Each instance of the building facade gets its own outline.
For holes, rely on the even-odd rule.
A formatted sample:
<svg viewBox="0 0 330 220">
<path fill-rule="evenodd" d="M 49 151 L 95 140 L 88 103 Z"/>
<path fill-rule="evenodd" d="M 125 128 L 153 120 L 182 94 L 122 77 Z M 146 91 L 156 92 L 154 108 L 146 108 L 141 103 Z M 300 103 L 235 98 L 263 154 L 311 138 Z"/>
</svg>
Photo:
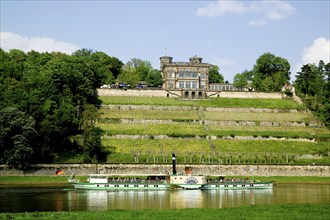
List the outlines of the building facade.
<svg viewBox="0 0 330 220">
<path fill-rule="evenodd" d="M 183 98 L 206 98 L 206 91 L 209 87 L 208 80 L 208 75 L 209 69 L 211 65 L 207 63 L 203 63 L 201 58 L 197 56 L 192 57 L 188 60 L 191 62 L 173 62 L 172 57 L 168 56 L 160 57 L 160 70 L 162 75 L 163 81 L 163 89 L 168 90 L 181 90 L 181 94 Z"/>
<path fill-rule="evenodd" d="M 213 84 L 209 84 L 209 90 L 212 91 L 234 91 L 235 89 L 232 84 L 223 84 L 211 83 Z"/>
</svg>

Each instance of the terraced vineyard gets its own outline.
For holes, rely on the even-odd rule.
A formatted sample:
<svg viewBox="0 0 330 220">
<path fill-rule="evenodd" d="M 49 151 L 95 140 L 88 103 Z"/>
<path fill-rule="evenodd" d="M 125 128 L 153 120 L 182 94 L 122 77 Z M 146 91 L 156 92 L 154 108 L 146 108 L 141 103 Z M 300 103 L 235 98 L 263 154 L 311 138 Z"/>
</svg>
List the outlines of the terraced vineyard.
<svg viewBox="0 0 330 220">
<path fill-rule="evenodd" d="M 108 162 L 115 163 L 167 163 L 171 161 L 171 153 L 175 152 L 178 156 L 178 162 L 184 163 L 261 164 L 329 164 L 330 141 L 330 131 L 326 128 L 321 126 L 313 116 L 300 105 L 291 100 L 269 99 L 237 99 L 215 98 L 208 100 L 180 100 L 172 98 L 152 97 L 127 97 L 105 96 L 100 97 L 102 101 L 101 110 L 102 115 L 98 122 L 98 126 L 104 130 L 102 142 L 109 153 Z"/>
</svg>

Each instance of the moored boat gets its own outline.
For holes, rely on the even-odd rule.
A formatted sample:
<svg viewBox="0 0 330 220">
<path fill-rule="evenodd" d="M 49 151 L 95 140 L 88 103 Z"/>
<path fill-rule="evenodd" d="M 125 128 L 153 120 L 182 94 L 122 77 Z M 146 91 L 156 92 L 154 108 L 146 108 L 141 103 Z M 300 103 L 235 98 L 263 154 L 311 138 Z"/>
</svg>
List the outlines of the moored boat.
<svg viewBox="0 0 330 220">
<path fill-rule="evenodd" d="M 260 181 L 256 180 L 241 179 L 233 178 L 227 179 L 221 176 L 215 179 L 213 177 L 212 180 L 209 176 L 208 180 L 208 184 L 204 185 L 201 189 L 212 190 L 220 190 L 247 189 L 272 189 L 274 185 L 274 182 L 267 181 L 267 182 Z"/>
<path fill-rule="evenodd" d="M 68 179 L 69 183 L 73 185 L 75 189 L 98 190 L 162 190 L 167 189 L 171 186 L 167 183 L 168 181 L 165 176 L 161 175 L 143 175 L 135 176 L 131 175 L 105 174 L 90 174 L 87 179 L 87 181 L 81 181 L 77 179 L 73 179 L 73 175 Z M 146 176 L 146 178 L 142 178 L 138 176 L 141 176 Z"/>
<path fill-rule="evenodd" d="M 255 189 L 270 189 L 274 187 L 274 182 L 265 182 L 243 179 L 226 179 L 223 177 L 218 176 L 218 177 L 203 175 L 192 175 L 192 167 L 185 167 L 185 174 L 177 174 L 176 167 L 176 158 L 174 153 L 172 156 L 172 174 L 139 174 L 135 175 L 129 174 L 90 174 L 87 179 L 87 181 L 81 181 L 75 178 L 73 173 L 67 180 L 70 184 L 74 186 L 75 189 L 98 190 L 156 190 L 179 189 L 190 189 L 213 190 Z M 55 172 L 58 174 L 64 172 Z"/>
</svg>

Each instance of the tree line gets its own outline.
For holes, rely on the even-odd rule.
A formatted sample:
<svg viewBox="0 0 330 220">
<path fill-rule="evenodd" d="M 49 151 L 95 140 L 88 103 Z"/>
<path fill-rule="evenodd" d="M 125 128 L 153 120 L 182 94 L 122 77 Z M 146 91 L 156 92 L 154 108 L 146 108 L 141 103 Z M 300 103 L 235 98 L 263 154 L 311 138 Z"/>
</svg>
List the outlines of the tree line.
<svg viewBox="0 0 330 220">
<path fill-rule="evenodd" d="M 330 63 L 324 63 L 324 61 L 320 60 L 318 65 L 314 64 L 306 64 L 301 67 L 301 71 L 296 73 L 296 78 L 293 84 L 296 93 L 302 100 L 306 107 L 313 111 L 313 112 L 328 128 L 330 125 L 330 85 L 329 81 L 330 69 Z M 236 74 L 234 77 L 233 84 L 235 88 L 242 89 L 249 87 L 253 90 L 264 92 L 281 92 L 283 85 L 290 84 L 290 65 L 287 59 L 276 56 L 270 53 L 265 53 L 258 58 L 252 70 L 246 70 L 241 73 Z"/>
<path fill-rule="evenodd" d="M 97 104 L 99 103 L 96 88 L 119 75 L 124 64 L 117 58 L 109 56 L 102 52 L 95 52 L 85 49 L 79 50 L 70 55 L 57 52 L 49 53 L 41 53 L 34 51 L 26 53 L 12 48 L 8 53 L 1 49 L 0 50 L 0 164 L 7 164 L 23 168 L 33 163 L 51 163 L 67 155 L 79 155 L 84 162 L 96 162 L 102 160 L 105 156 L 101 146 L 102 131 L 94 125 L 98 117 Z"/>
<path fill-rule="evenodd" d="M 58 52 L 40 53 L 35 51 L 25 52 L 15 49 L 6 52 L 0 48 L 0 164 L 7 164 L 22 168 L 34 163 L 51 163 L 67 157 L 78 157 L 81 162 L 99 162 L 105 160 L 106 154 L 102 149 L 101 142 L 102 130 L 94 125 L 99 115 L 97 107 L 100 103 L 96 89 L 105 84 L 129 84 L 134 86 L 143 81 L 150 87 L 160 87 L 162 83 L 162 77 L 160 71 L 152 68 L 150 62 L 135 58 L 132 59 L 125 64 L 117 58 L 104 53 L 87 49 L 78 50 L 70 55 Z M 330 64 L 320 63 L 318 67 L 312 64 L 305 65 L 297 76 L 295 85 L 298 93 L 312 110 L 329 126 L 329 90 L 329 76 Z M 246 84 L 248 80 L 252 80 L 254 88 L 259 91 L 278 91 L 289 79 L 290 64 L 285 60 L 268 53 L 261 56 L 258 60 L 252 71 L 246 71 L 234 78 L 234 85 L 239 79 Z M 210 69 L 209 76 L 209 83 L 223 83 L 224 79 L 217 66 L 213 65 Z M 236 88 L 247 86 L 242 84 Z"/>
</svg>

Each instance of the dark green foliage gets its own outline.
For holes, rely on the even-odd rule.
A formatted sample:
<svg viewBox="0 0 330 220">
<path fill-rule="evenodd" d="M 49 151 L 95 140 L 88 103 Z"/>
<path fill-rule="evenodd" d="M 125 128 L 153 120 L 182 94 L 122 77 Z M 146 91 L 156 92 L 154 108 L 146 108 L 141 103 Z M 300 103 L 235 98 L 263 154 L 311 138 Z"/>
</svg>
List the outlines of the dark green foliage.
<svg viewBox="0 0 330 220">
<path fill-rule="evenodd" d="M 145 80 L 147 84 L 148 87 L 161 87 L 162 85 L 162 76 L 159 70 L 155 69 L 154 69 L 150 71 L 147 75 Z"/>
<path fill-rule="evenodd" d="M 59 154 L 81 154 L 81 147 L 88 161 L 96 162 L 102 157 L 101 142 L 100 144 L 101 131 L 91 123 L 86 127 L 90 120 L 95 120 L 92 114 L 86 112 L 92 111 L 97 112 L 97 108 L 91 109 L 89 104 L 98 104 L 98 99 L 96 89 L 102 85 L 108 80 L 112 80 L 119 73 L 123 63 L 116 58 L 111 57 L 101 52 L 96 52 L 86 49 L 78 50 L 72 56 L 60 53 L 40 53 L 33 51 L 25 53 L 19 50 L 11 50 L 7 53 L 0 48 L 0 109 L 5 112 L 1 115 L 0 158 L 2 163 L 12 164 L 19 167 L 23 167 L 31 163 L 52 162 Z M 28 128 L 34 132 L 27 133 Z"/>
<path fill-rule="evenodd" d="M 314 64 L 307 64 L 302 67 L 300 72 L 297 73 L 296 77 L 295 86 L 297 90 L 297 93 L 310 110 L 311 110 L 324 122 L 327 127 L 330 127 L 330 67 L 330 63 L 326 64 L 321 60 L 318 66 Z"/>
<path fill-rule="evenodd" d="M 272 92 L 279 92 L 284 84 L 289 82 L 290 78 L 290 66 L 289 62 L 285 59 L 274 55 L 270 53 L 265 53 L 257 59 L 256 64 L 253 69 L 253 79 L 252 77 L 253 86 L 257 91 Z"/>
<path fill-rule="evenodd" d="M 161 87 L 162 83 L 162 77 L 160 71 L 156 69 L 153 69 L 150 62 L 149 61 L 145 61 L 137 58 L 133 58 L 125 64 L 121 70 L 121 71 L 117 78 L 116 77 L 116 82 L 120 84 L 121 83 L 128 85 L 133 89 L 137 88 L 141 89 L 142 87 L 141 83 L 145 84 L 149 87 Z"/>
<path fill-rule="evenodd" d="M 219 67 L 215 65 L 212 65 L 209 70 L 209 83 L 224 83 L 224 79 L 223 75 L 219 73 Z"/>
<path fill-rule="evenodd" d="M 30 116 L 20 111 L 17 108 L 9 107 L 1 110 L 0 113 L 0 152 L 1 156 L 0 159 L 0 163 L 8 164 L 19 168 L 23 168 L 31 163 L 35 156 L 35 151 L 33 148 L 33 143 L 36 139 L 37 132 L 35 126 L 35 120 Z"/>
</svg>

